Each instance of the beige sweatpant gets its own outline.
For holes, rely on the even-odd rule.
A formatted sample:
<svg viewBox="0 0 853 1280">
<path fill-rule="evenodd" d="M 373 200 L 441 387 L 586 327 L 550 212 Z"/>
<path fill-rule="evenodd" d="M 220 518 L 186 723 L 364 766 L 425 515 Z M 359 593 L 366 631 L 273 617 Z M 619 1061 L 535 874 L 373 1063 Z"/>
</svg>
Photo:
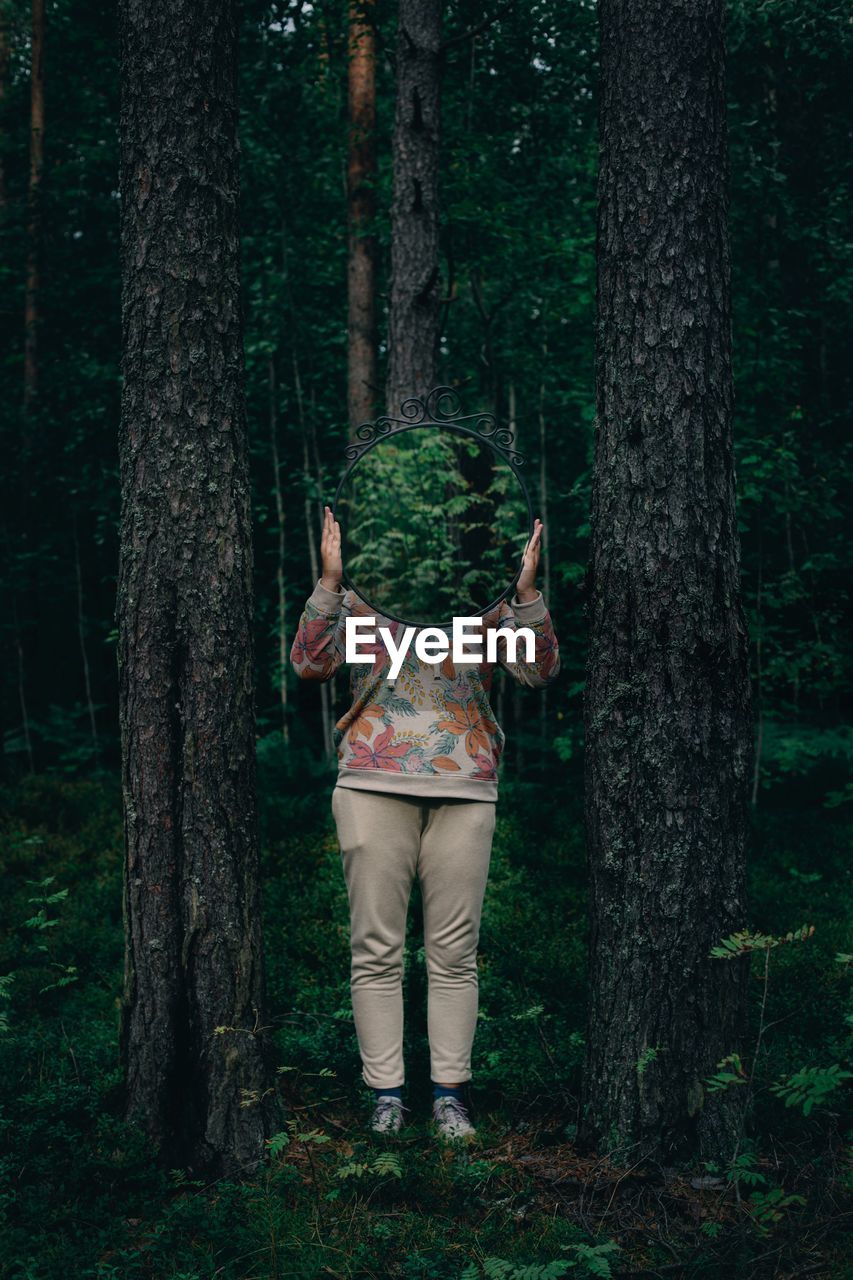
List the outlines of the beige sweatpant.
<svg viewBox="0 0 853 1280">
<path fill-rule="evenodd" d="M 425 949 L 428 977 L 428 1030 L 432 1081 L 451 1084 L 471 1079 L 471 1052 L 478 1011 L 477 949 L 482 905 L 487 880 L 496 815 L 495 803 L 476 800 L 434 799 L 335 786 L 332 801 L 349 901 L 351 925 L 351 997 L 364 1081 L 372 1088 L 392 1088 L 404 1084 L 402 972 L 407 912 L 414 876 L 419 878 L 423 904 Z"/>
</svg>

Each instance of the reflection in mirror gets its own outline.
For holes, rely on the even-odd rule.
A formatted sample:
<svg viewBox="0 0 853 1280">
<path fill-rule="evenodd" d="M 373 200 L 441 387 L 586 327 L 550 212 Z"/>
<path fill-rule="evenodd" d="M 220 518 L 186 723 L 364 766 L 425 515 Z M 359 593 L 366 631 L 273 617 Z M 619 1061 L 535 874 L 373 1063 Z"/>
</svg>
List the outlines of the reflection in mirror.
<svg viewBox="0 0 853 1280">
<path fill-rule="evenodd" d="M 338 493 L 335 514 L 341 525 L 344 570 L 356 593 L 377 612 L 415 625 L 448 624 L 457 615 L 481 615 L 512 583 L 520 567 L 523 550 L 529 534 L 529 510 L 523 488 L 507 461 L 484 439 L 440 425 L 426 424 L 382 437 L 353 464 Z"/>
</svg>

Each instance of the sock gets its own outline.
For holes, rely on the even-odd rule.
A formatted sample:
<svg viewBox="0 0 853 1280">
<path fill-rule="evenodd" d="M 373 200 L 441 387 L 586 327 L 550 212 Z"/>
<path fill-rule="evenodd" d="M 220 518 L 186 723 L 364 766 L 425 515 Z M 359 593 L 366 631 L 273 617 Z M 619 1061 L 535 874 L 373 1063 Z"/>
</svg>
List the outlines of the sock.
<svg viewBox="0 0 853 1280">
<path fill-rule="evenodd" d="M 433 1099 L 436 1100 L 443 1096 L 455 1097 L 460 1103 L 465 1104 L 464 1088 L 464 1084 L 459 1087 L 451 1087 L 437 1084 L 433 1082 Z"/>
<path fill-rule="evenodd" d="M 403 1086 L 397 1086 L 399 1087 L 381 1088 L 372 1087 L 376 1101 L 381 1096 L 391 1096 L 402 1100 L 403 1094 Z"/>
</svg>

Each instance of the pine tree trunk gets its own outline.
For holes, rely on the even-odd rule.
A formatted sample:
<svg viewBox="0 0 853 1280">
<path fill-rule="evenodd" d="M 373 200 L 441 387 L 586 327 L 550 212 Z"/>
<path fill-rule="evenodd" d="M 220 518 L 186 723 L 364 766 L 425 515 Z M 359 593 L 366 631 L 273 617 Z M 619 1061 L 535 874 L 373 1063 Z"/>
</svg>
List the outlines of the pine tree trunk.
<svg viewBox="0 0 853 1280">
<path fill-rule="evenodd" d="M 422 396 L 436 384 L 440 296 L 438 191 L 440 103 L 440 43 L 442 0 L 399 0 L 396 75 L 396 106 L 393 142 L 393 188 L 388 370 L 386 384 L 386 404 L 389 414 L 399 414 L 401 403 L 411 395 Z"/>
<path fill-rule="evenodd" d="M 9 31 L 10 23 L 9 0 L 0 0 L 0 227 L 6 210 L 7 200 L 5 160 L 5 152 L 7 129 L 6 113 L 7 109 L 6 100 L 10 59 L 10 48 Z"/>
<path fill-rule="evenodd" d="M 289 744 L 288 697 L 287 673 L 289 668 L 288 656 L 286 574 L 286 530 L 284 497 L 278 441 L 278 394 L 275 355 L 270 355 L 268 362 L 268 394 L 270 449 L 272 472 L 272 484 L 275 501 L 277 534 L 277 548 L 276 571 L 277 597 L 278 665 L 277 679 L 283 740 L 285 744 Z"/>
<path fill-rule="evenodd" d="M 31 92 L 30 97 L 30 159 L 27 212 L 27 248 L 24 329 L 24 407 L 29 410 L 38 391 L 38 341 L 42 204 L 42 183 L 44 163 L 44 55 L 45 15 L 44 0 L 32 0 Z"/>
<path fill-rule="evenodd" d="M 377 387 L 377 337 L 375 284 L 377 251 L 376 238 L 372 228 L 376 211 L 375 183 L 377 178 L 375 141 L 376 111 L 376 55 L 375 0 L 353 0 L 350 7 L 348 84 L 349 94 L 349 140 L 347 180 L 349 238 L 348 247 L 348 416 L 350 436 L 358 425 L 372 418 Z"/>
<path fill-rule="evenodd" d="M 729 1154 L 737 1114 L 731 1102 L 706 1095 L 702 1084 L 720 1058 L 740 1046 L 746 975 L 742 967 L 708 959 L 710 947 L 744 923 L 744 872 L 751 731 L 745 622 L 741 607 L 732 448 L 729 275 L 725 183 L 723 0 L 689 0 L 676 8 L 662 0 L 601 0 L 601 89 L 598 254 L 597 429 L 592 511 L 589 666 L 585 708 L 587 825 L 592 890 L 591 993 L 582 1138 L 608 1148 L 635 1143 L 630 1160 L 647 1153 L 670 1158 L 691 1146 Z"/>
<path fill-rule="evenodd" d="M 117 620 L 126 852 L 125 884 L 126 970 L 121 1046 L 127 1075 L 127 1113 L 158 1143 L 165 1160 L 215 1175 L 253 1167 L 263 1153 L 266 1105 L 241 1105 L 261 1096 L 267 1081 L 256 823 L 252 557 L 239 278 L 236 70 L 236 23 L 232 0 L 121 0 L 121 50 L 123 83 L 121 161 L 124 377 L 120 447 L 122 502 Z"/>
<path fill-rule="evenodd" d="M 100 755 L 100 747 L 97 729 L 97 720 L 92 687 L 91 670 L 86 639 L 86 621 L 84 604 L 83 573 L 78 533 L 77 515 L 75 510 L 72 514 L 72 531 L 76 586 L 77 624 L 86 700 L 91 732 L 94 757 L 97 762 Z"/>
</svg>

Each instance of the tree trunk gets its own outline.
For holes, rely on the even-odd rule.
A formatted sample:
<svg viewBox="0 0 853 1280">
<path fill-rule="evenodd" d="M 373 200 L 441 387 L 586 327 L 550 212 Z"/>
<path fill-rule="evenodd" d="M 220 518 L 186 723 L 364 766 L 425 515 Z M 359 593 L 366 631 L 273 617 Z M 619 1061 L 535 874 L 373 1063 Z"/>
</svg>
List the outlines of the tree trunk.
<svg viewBox="0 0 853 1280">
<path fill-rule="evenodd" d="M 26 231 L 27 243 L 24 330 L 24 407 L 29 410 L 37 393 L 38 385 L 38 333 L 39 311 L 42 183 L 44 160 L 44 50 L 45 16 L 44 0 L 32 0 L 31 94 L 30 115 L 30 159 Z"/>
<path fill-rule="evenodd" d="M 375 283 L 377 248 L 373 226 L 376 210 L 375 182 L 377 177 L 375 141 L 376 107 L 376 55 L 375 0 L 352 0 L 349 18 L 349 142 L 347 176 L 348 218 L 348 419 L 351 437 L 358 425 L 372 418 L 377 387 L 377 337 Z"/>
<path fill-rule="evenodd" d="M 436 383 L 440 290 L 438 176 L 440 105 L 440 41 L 442 0 L 400 0 L 396 60 L 396 106 L 393 145 L 393 188 L 388 370 L 386 384 L 387 413 L 397 415 L 405 398 L 426 394 Z"/>
<path fill-rule="evenodd" d="M 256 827 L 253 608 L 253 578 L 239 277 L 235 12 L 231 0 L 121 0 L 121 51 L 123 84 L 121 158 L 124 377 L 120 447 L 122 502 L 117 608 L 119 684 L 126 850 L 125 885 L 126 967 L 121 1046 L 127 1077 L 127 1112 L 159 1145 L 166 1160 L 216 1175 L 254 1167 L 264 1151 L 267 1075 Z"/>
<path fill-rule="evenodd" d="M 586 813 L 592 892 L 590 1003 L 582 1139 L 610 1149 L 635 1144 L 629 1158 L 670 1156 L 695 1145 L 716 1155 L 730 1149 L 738 1112 L 731 1101 L 706 1096 L 702 1083 L 724 1055 L 739 1047 L 747 975 L 742 967 L 707 958 L 717 940 L 744 926 L 744 852 L 747 835 L 750 729 L 746 626 L 741 607 L 732 448 L 729 274 L 725 186 L 723 0 L 688 0 L 678 8 L 658 0 L 601 0 L 601 94 L 598 247 L 597 431 L 592 507 L 589 668 L 586 696 Z"/>
<path fill-rule="evenodd" d="M 87 709 L 89 718 L 94 758 L 98 761 L 100 754 L 100 747 L 97 729 L 97 721 L 92 688 L 91 671 L 86 640 L 86 623 L 84 603 L 82 560 L 81 560 L 76 510 L 72 514 L 72 530 L 74 554 L 76 588 L 77 624 Z"/>
<path fill-rule="evenodd" d="M 5 161 L 5 152 L 7 127 L 6 114 L 7 107 L 6 100 L 10 56 L 10 44 L 9 33 L 10 23 L 9 0 L 0 0 L 0 221 L 5 214 L 7 202 Z"/>
<path fill-rule="evenodd" d="M 539 456 L 539 514 L 543 527 L 540 538 L 543 568 L 541 588 L 545 602 L 550 606 L 551 600 L 550 558 L 549 549 L 551 542 L 548 479 L 547 431 L 545 411 L 545 383 L 544 378 L 540 381 L 538 395 Z M 540 748 L 543 765 L 545 767 L 551 747 L 548 738 L 548 687 L 539 692 L 540 708 Z M 548 354 L 547 342 L 542 342 L 543 368 L 547 368 Z"/>
<path fill-rule="evenodd" d="M 276 511 L 277 543 L 276 577 L 277 593 L 278 670 L 277 675 L 283 742 L 289 745 L 288 698 L 287 673 L 289 668 L 288 655 L 286 581 L 286 530 L 284 496 L 281 475 L 281 464 L 278 446 L 278 418 L 276 366 L 275 356 L 271 355 L 268 361 L 268 393 L 270 450 Z"/>
<path fill-rule="evenodd" d="M 21 629 L 16 600 L 13 595 L 13 631 L 15 642 L 17 665 L 17 685 L 18 699 L 21 716 L 21 730 L 26 751 L 29 772 L 32 776 L 35 771 L 34 756 L 26 691 L 25 664 Z"/>
</svg>

